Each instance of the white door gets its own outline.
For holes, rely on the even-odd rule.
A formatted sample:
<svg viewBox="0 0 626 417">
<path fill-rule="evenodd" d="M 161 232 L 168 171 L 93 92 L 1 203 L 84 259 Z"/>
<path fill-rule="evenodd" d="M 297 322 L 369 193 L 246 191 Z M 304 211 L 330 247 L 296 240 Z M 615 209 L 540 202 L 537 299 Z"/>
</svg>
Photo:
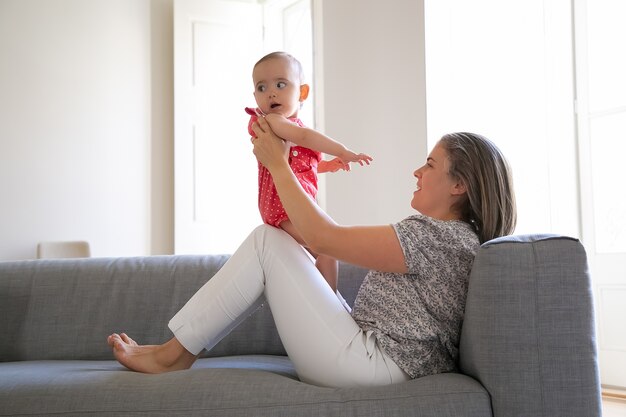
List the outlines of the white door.
<svg viewBox="0 0 626 417">
<path fill-rule="evenodd" d="M 175 250 L 176 254 L 193 253 L 232 253 L 252 229 L 261 222 L 257 206 L 257 162 L 253 155 L 247 128 L 248 118 L 243 107 L 255 106 L 251 76 L 252 66 L 262 55 L 262 29 L 263 19 L 261 6 L 255 3 L 219 0 L 176 0 L 174 4 L 175 90 Z"/>
<path fill-rule="evenodd" d="M 626 192 L 623 185 L 626 150 L 626 52 L 626 3 L 621 0 L 575 0 L 575 6 L 578 127 L 579 133 L 583 239 L 588 254 L 595 298 L 601 381 L 603 385 L 626 387 L 626 257 Z"/>
</svg>

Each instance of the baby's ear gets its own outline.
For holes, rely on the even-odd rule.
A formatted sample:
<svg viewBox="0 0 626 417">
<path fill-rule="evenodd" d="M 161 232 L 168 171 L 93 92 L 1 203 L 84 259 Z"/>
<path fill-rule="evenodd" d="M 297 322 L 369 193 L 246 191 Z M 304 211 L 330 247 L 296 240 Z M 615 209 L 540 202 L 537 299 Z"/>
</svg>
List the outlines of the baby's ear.
<svg viewBox="0 0 626 417">
<path fill-rule="evenodd" d="M 299 101 L 302 102 L 307 99 L 309 92 L 310 88 L 308 84 L 302 84 L 300 87 L 300 96 Z"/>
</svg>

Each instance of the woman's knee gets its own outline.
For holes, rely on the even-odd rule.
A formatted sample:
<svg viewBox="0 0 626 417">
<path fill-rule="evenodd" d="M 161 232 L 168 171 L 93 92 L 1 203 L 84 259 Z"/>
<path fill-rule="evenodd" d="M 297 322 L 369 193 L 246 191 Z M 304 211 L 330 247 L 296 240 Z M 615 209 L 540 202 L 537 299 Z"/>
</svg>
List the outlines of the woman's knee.
<svg viewBox="0 0 626 417">
<path fill-rule="evenodd" d="M 295 240 L 287 233 L 281 229 L 265 224 L 255 227 L 251 234 L 260 248 L 265 248 L 272 247 L 279 244 L 295 245 L 299 246 Z"/>
</svg>

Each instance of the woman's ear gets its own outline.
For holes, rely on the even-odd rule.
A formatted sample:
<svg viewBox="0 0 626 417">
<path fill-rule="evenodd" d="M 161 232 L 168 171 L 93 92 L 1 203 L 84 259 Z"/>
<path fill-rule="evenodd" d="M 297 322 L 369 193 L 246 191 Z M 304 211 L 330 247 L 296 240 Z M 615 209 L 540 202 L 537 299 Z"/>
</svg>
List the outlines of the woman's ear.
<svg viewBox="0 0 626 417">
<path fill-rule="evenodd" d="M 308 96 L 310 88 L 308 84 L 302 84 L 300 87 L 300 96 L 299 101 L 302 102 L 306 100 Z"/>
<path fill-rule="evenodd" d="M 467 191 L 465 184 L 459 181 L 454 184 L 452 188 L 452 195 L 460 196 L 461 195 L 465 194 Z"/>
</svg>

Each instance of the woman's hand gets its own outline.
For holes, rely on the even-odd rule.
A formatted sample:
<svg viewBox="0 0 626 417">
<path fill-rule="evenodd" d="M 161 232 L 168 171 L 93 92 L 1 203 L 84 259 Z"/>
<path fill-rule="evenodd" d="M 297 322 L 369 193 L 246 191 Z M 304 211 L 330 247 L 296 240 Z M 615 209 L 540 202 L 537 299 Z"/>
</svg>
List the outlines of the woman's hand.
<svg viewBox="0 0 626 417">
<path fill-rule="evenodd" d="M 288 154 L 290 146 L 287 142 L 276 135 L 271 129 L 264 117 L 259 117 L 256 123 L 253 124 L 252 128 L 257 137 L 251 139 L 254 147 L 253 152 L 259 162 L 262 164 L 271 172 L 276 168 L 282 166 L 288 166 Z"/>
</svg>

